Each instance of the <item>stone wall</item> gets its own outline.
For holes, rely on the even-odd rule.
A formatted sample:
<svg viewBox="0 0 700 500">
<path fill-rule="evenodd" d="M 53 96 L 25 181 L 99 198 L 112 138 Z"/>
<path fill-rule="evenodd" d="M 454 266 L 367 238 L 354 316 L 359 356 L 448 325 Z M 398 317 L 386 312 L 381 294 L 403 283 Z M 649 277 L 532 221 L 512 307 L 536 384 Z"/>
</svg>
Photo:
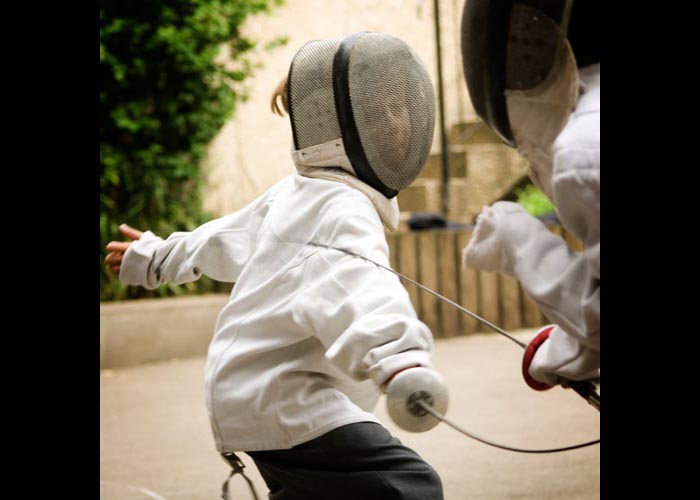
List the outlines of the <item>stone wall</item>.
<svg viewBox="0 0 700 500">
<path fill-rule="evenodd" d="M 480 211 L 483 205 L 488 204 L 505 196 L 527 173 L 527 162 L 513 149 L 505 145 L 496 134 L 483 124 L 475 134 L 471 128 L 477 124 L 463 122 L 452 127 L 448 136 L 450 151 L 448 158 L 448 219 L 460 222 L 471 222 Z M 411 212 L 420 211 L 441 212 L 441 155 L 439 151 L 430 155 L 422 172 L 409 188 L 399 194 L 399 205 L 402 210 L 402 223 L 405 224 Z"/>
</svg>

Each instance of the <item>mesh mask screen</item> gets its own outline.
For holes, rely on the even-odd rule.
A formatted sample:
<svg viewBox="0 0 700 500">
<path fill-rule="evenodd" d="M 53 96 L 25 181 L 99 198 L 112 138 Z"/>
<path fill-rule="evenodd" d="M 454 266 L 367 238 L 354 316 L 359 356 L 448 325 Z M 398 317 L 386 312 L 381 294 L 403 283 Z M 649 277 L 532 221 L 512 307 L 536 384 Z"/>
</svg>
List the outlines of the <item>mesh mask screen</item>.
<svg viewBox="0 0 700 500">
<path fill-rule="evenodd" d="M 349 61 L 349 86 L 351 106 L 361 143 L 371 168 L 385 185 L 396 190 L 403 190 L 415 179 L 428 157 L 432 142 L 435 118 L 435 96 L 430 78 L 415 52 L 398 38 L 378 33 L 369 33 L 356 41 L 352 48 Z"/>
<path fill-rule="evenodd" d="M 559 24 L 542 12 L 527 5 L 515 4 L 512 9 L 506 52 L 506 89 L 513 90 L 528 90 L 536 87 L 544 81 L 550 74 L 564 47 L 565 37 Z"/>
</svg>

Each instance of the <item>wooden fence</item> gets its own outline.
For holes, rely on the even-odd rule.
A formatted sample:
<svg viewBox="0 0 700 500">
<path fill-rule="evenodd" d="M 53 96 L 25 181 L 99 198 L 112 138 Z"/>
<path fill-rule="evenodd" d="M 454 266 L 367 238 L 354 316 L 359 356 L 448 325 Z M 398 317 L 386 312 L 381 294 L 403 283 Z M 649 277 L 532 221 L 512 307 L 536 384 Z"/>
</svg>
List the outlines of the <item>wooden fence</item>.
<svg viewBox="0 0 700 500">
<path fill-rule="evenodd" d="M 469 232 L 446 230 L 424 230 L 413 232 L 401 232 L 387 235 L 390 250 L 391 266 L 397 271 L 429 287 L 506 330 L 541 326 L 549 322 L 531 299 L 527 296 L 518 280 L 501 274 L 462 269 L 461 260 L 462 249 L 466 246 L 471 236 Z M 445 302 L 409 283 L 402 281 L 421 320 L 428 325 L 436 338 L 449 337 L 476 332 L 490 332 L 491 329 Z M 549 226 L 551 231 L 562 236 L 573 249 L 581 250 L 581 243 L 559 226 Z"/>
</svg>

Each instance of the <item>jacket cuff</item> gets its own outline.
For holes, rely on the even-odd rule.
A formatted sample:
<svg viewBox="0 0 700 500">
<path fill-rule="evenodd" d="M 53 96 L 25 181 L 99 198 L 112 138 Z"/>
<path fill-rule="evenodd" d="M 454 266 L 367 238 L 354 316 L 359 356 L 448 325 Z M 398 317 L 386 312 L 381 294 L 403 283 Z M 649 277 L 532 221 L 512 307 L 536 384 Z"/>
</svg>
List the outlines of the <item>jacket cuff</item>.
<svg viewBox="0 0 700 500">
<path fill-rule="evenodd" d="M 151 271 L 153 258 L 156 250 L 163 240 L 150 231 L 146 231 L 142 235 L 140 239 L 132 242 L 124 255 L 119 275 L 119 280 L 123 283 L 127 285 L 141 286 L 150 290 L 156 289 L 159 285 L 154 272 Z"/>
<path fill-rule="evenodd" d="M 380 387 L 393 375 L 400 370 L 418 365 L 427 368 L 432 368 L 432 364 L 429 352 L 423 350 L 413 349 L 389 356 L 369 368 L 368 373 L 374 382 Z"/>
</svg>

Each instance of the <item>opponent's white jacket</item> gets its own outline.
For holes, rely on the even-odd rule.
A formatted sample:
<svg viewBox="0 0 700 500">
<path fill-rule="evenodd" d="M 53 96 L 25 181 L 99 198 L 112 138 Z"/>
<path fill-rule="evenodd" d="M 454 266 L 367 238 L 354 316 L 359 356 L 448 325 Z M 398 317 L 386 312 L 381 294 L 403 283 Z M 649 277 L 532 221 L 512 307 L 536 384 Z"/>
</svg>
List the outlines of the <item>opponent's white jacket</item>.
<svg viewBox="0 0 700 500">
<path fill-rule="evenodd" d="M 548 338 L 538 349 L 530 366 L 530 374 L 535 379 L 552 384 L 558 382 L 561 376 L 574 381 L 599 377 L 600 361 L 600 64 L 595 64 L 579 70 L 583 91 L 569 120 L 553 145 L 551 179 L 541 179 L 550 183 L 553 200 L 561 224 L 584 244 L 583 252 L 573 252 L 562 238 L 550 232 L 543 223 L 529 215 L 520 205 L 508 202 L 499 202 L 487 207 L 479 218 L 472 238 L 464 253 L 464 264 L 469 267 L 515 275 L 546 316 L 557 325 Z"/>
<path fill-rule="evenodd" d="M 343 248 L 389 266 L 388 246 L 380 217 L 366 195 L 340 182 L 304 177 L 296 173 L 280 181 L 246 208 L 203 225 L 192 232 L 175 232 L 165 241 L 148 232 L 130 246 L 123 259 L 120 281 L 152 289 L 165 282 L 179 284 L 195 280 L 204 274 L 216 280 L 235 283 L 229 301 L 218 317 L 205 369 L 206 401 L 217 448 L 220 452 L 283 449 L 308 441 L 348 423 L 378 420 L 371 413 L 379 398 L 379 386 L 398 370 L 414 365 L 430 367 L 433 339 L 428 327 L 418 320 L 407 293 L 396 276 L 360 258 L 316 245 L 328 245 Z"/>
</svg>

